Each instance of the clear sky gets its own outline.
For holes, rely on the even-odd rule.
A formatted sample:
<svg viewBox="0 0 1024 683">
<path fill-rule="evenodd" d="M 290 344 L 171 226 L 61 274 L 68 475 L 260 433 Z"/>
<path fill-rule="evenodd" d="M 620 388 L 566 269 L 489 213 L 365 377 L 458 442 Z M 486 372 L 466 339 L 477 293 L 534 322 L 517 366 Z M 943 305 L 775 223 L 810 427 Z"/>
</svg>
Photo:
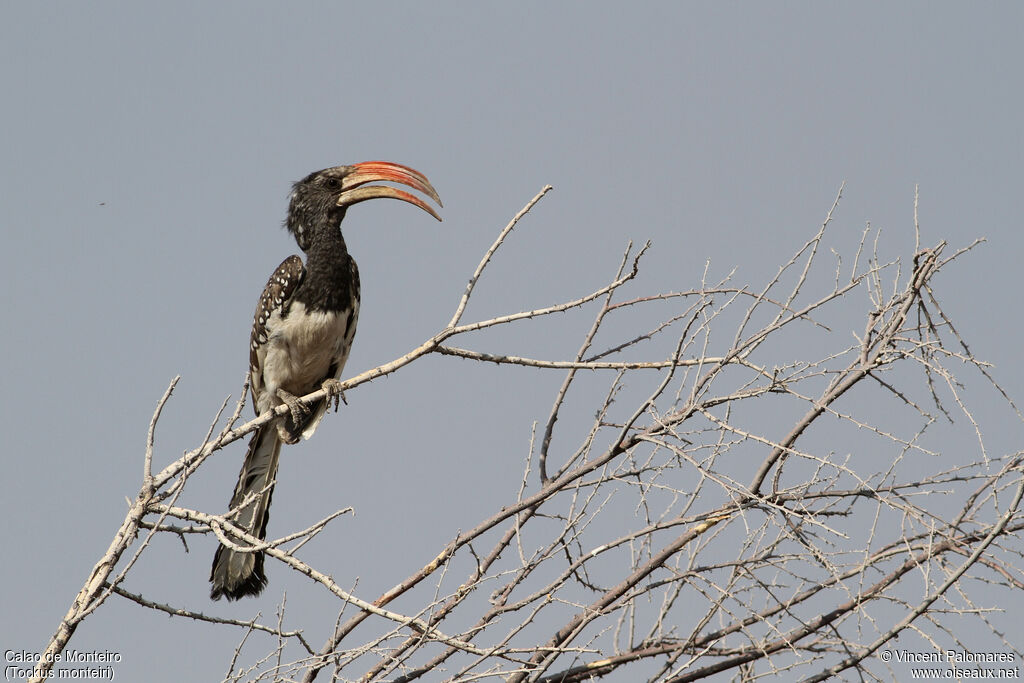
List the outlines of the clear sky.
<svg viewBox="0 0 1024 683">
<path fill-rule="evenodd" d="M 0 8 L 0 222 L 5 305 L 0 344 L 4 562 L 0 573 L 0 647 L 41 649 L 119 524 L 139 484 L 147 423 L 171 377 L 183 376 L 157 430 L 157 460 L 167 463 L 200 442 L 219 403 L 241 387 L 253 308 L 268 274 L 297 247 L 281 227 L 291 182 L 318 168 L 375 158 L 407 163 L 427 174 L 445 201 L 441 225 L 399 202 L 373 202 L 350 210 L 344 234 L 362 272 L 363 304 L 348 376 L 401 355 L 446 324 L 474 266 L 502 226 L 546 183 L 556 188 L 525 221 L 477 295 L 473 317 L 546 305 L 601 285 L 629 239 L 655 242 L 645 266 L 649 291 L 694 288 L 708 259 L 719 277 L 737 267 L 737 282 L 761 282 L 816 229 L 845 180 L 836 230 L 854 242 L 867 222 L 881 228 L 891 254 L 910 254 L 915 184 L 925 243 L 989 241 L 940 277 L 942 302 L 978 356 L 995 364 L 993 373 L 1012 394 L 1024 384 L 1020 350 L 1021 132 L 1024 5 L 1013 3 L 128 3 L 5 3 Z M 544 419 L 562 375 L 479 367 L 451 358 L 434 358 L 355 391 L 309 443 L 285 451 L 271 525 L 301 527 L 347 504 L 358 513 L 336 526 L 325 547 L 352 557 L 335 565 L 336 579 L 376 597 L 463 526 L 484 516 L 516 486 L 533 420 Z M 218 680 L 241 633 L 175 620 L 114 599 L 80 628 L 74 647 L 125 652 L 120 680 Z M 231 606 L 208 603 L 206 579 L 214 543 L 205 536 L 182 548 L 168 538 L 140 566 L 135 588 L 177 605 L 242 618 L 271 615 L 282 591 L 301 584 L 274 565 L 266 599 Z M 479 350 L 567 357 L 577 346 L 586 318 L 570 318 L 545 332 L 481 336 Z M 202 469 L 184 504 L 216 512 L 228 502 L 243 451 L 239 443 Z M 1019 449 L 1023 430 L 984 392 L 974 404 L 996 454 Z"/>
</svg>

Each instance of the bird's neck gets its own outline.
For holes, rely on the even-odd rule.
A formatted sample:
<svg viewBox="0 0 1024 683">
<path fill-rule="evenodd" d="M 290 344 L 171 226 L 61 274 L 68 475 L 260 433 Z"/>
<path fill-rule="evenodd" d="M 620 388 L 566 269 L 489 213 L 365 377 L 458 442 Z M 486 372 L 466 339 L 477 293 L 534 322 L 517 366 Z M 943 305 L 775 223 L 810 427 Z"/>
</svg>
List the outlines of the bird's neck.
<svg viewBox="0 0 1024 683">
<path fill-rule="evenodd" d="M 334 227 L 317 230 L 307 252 L 306 273 L 302 283 L 295 295 L 296 300 L 303 302 L 308 309 L 327 311 L 339 311 L 349 309 L 354 296 L 358 296 L 358 277 L 354 262 L 349 254 L 339 227 Z"/>
</svg>

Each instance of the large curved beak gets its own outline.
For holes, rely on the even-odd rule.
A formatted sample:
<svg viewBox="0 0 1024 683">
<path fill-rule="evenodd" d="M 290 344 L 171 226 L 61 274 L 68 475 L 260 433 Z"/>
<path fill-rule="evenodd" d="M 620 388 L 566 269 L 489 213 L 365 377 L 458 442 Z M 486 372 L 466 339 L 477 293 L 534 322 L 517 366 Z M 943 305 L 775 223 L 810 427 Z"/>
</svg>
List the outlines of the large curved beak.
<svg viewBox="0 0 1024 683">
<path fill-rule="evenodd" d="M 439 221 L 443 220 L 434 209 L 420 198 L 402 190 L 388 186 L 366 186 L 367 183 L 382 181 L 402 184 L 424 193 L 442 207 L 440 197 L 425 176 L 412 168 L 395 163 L 380 161 L 371 161 L 354 164 L 350 167 L 356 170 L 346 175 L 342 183 L 342 192 L 336 202 L 338 206 L 348 206 L 374 198 L 392 198 L 407 202 L 421 208 Z"/>
</svg>

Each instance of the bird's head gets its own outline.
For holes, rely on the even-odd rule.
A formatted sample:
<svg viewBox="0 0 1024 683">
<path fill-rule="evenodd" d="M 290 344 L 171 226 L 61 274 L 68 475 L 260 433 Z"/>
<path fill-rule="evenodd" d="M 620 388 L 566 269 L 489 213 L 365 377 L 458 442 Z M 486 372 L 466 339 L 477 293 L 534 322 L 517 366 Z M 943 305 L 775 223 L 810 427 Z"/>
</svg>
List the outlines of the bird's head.
<svg viewBox="0 0 1024 683">
<path fill-rule="evenodd" d="M 409 167 L 385 161 L 369 161 L 346 166 L 333 167 L 314 172 L 294 184 L 285 226 L 295 237 L 301 249 L 307 250 L 317 230 L 337 229 L 349 206 L 366 200 L 378 198 L 391 198 L 414 204 L 440 221 L 440 217 L 433 208 L 417 196 L 390 186 L 367 184 L 382 181 L 403 184 L 421 192 L 441 205 L 439 196 L 425 176 Z"/>
</svg>

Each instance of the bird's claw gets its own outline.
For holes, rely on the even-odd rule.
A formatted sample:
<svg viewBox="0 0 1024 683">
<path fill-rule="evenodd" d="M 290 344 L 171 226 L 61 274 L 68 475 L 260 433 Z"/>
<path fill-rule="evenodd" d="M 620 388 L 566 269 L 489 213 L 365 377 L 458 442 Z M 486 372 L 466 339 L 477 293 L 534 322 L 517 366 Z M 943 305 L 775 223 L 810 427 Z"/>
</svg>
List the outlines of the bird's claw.
<svg viewBox="0 0 1024 683">
<path fill-rule="evenodd" d="M 289 408 L 294 425 L 298 426 L 302 424 L 310 413 L 310 408 L 300 401 L 299 398 L 281 388 L 276 391 L 277 395 Z"/>
<path fill-rule="evenodd" d="M 336 379 L 328 379 L 323 382 L 322 386 L 323 390 L 327 392 L 327 397 L 328 407 L 332 402 L 336 413 L 339 406 L 339 400 L 347 406 L 347 401 L 341 387 L 341 382 Z"/>
</svg>

